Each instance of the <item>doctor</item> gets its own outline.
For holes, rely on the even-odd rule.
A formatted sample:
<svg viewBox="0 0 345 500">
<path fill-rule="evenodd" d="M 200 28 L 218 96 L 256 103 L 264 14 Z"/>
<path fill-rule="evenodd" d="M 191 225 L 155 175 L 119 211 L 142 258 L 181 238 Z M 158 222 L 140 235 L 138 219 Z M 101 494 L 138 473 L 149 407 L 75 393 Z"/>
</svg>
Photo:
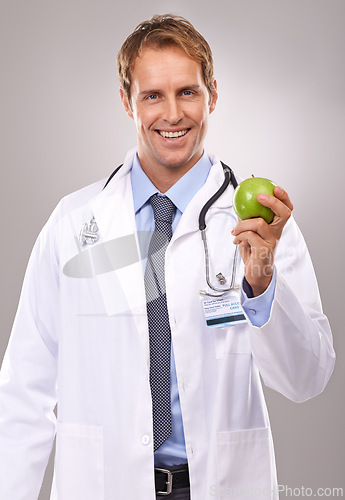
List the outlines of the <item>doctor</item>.
<svg viewBox="0 0 345 500">
<path fill-rule="evenodd" d="M 166 496 L 171 500 L 203 500 L 228 497 L 242 499 L 252 496 L 273 499 L 278 498 L 272 435 L 260 380 L 292 400 L 300 402 L 319 394 L 327 383 L 335 363 L 329 322 L 322 312 L 316 280 L 307 248 L 291 213 L 293 207 L 287 193 L 277 186 L 274 197 L 259 195 L 259 202 L 273 210 L 276 216 L 269 226 L 261 218 L 238 222 L 232 208 L 233 185 L 228 188 L 209 209 L 206 219 L 212 276 L 220 272 L 230 281 L 236 245 L 240 251 L 235 282 L 240 288 L 216 299 L 200 296 L 199 289 L 212 293 L 205 282 L 205 257 L 198 227 L 199 212 L 224 181 L 224 171 L 218 158 L 203 151 L 209 118 L 217 103 L 217 86 L 213 76 L 212 55 L 207 42 L 186 20 L 172 16 L 157 16 L 141 25 L 125 40 L 118 57 L 120 95 L 125 109 L 137 128 L 137 148 L 128 154 L 123 165 L 104 188 L 104 180 L 63 198 L 44 227 L 32 252 L 9 345 L 2 366 L 0 384 L 0 499 L 36 500 L 56 433 L 57 443 L 51 500 L 152 500 Z M 162 222 L 155 212 L 157 198 L 163 198 L 163 212 L 170 212 L 170 222 L 165 222 L 167 241 L 153 254 L 151 232 Z M 162 302 L 151 310 L 150 286 L 146 280 L 152 255 L 160 255 L 161 270 L 153 270 L 151 278 L 161 280 Z M 169 358 L 167 386 L 157 395 L 151 371 L 156 361 Z M 216 317 L 223 306 L 234 321 L 214 324 L 209 315 Z M 161 403 L 168 404 L 157 431 L 155 420 L 162 416 Z M 162 342 L 153 331 L 167 334 Z M 231 315 L 234 307 L 242 319 Z"/>
</svg>

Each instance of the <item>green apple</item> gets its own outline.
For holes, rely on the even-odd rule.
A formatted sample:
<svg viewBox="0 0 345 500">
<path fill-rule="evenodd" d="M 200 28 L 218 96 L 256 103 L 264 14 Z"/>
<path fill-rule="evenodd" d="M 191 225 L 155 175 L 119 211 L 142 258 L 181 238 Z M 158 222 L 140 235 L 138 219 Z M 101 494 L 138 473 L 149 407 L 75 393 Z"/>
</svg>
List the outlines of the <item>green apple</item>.
<svg viewBox="0 0 345 500">
<path fill-rule="evenodd" d="M 271 195 L 274 195 L 274 188 L 277 185 L 267 178 L 253 177 L 243 180 L 235 189 L 233 197 L 233 207 L 239 219 L 243 220 L 256 217 L 262 217 L 268 224 L 271 223 L 274 217 L 274 212 L 269 208 L 264 206 L 256 200 L 259 193 L 263 193 Z"/>
</svg>

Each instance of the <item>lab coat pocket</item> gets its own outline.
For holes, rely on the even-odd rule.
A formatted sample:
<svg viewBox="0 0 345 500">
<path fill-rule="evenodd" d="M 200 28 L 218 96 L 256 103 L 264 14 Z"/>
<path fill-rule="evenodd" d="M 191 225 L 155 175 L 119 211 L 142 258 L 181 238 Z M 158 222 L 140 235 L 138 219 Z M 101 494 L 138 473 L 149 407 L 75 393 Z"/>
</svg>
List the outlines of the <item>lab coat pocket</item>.
<svg viewBox="0 0 345 500">
<path fill-rule="evenodd" d="M 102 427 L 64 423 L 58 422 L 57 431 L 56 456 L 56 478 L 57 498 L 63 500 L 75 500 L 79 499 L 88 500 L 104 500 L 104 474 L 103 451 L 103 431 Z"/>
<path fill-rule="evenodd" d="M 238 500 L 247 499 L 251 496 L 267 499 L 273 499 L 278 498 L 275 486 L 275 470 L 273 448 L 269 427 L 228 432 L 217 432 L 217 457 L 218 487 L 213 486 L 214 490 L 214 496 L 224 497 L 229 496 Z"/>
<path fill-rule="evenodd" d="M 227 327 L 209 328 L 212 332 L 216 358 L 219 359 L 223 358 L 227 354 L 251 354 L 252 350 L 251 345 L 249 332 L 247 327 L 244 323 L 240 325 Z"/>
</svg>

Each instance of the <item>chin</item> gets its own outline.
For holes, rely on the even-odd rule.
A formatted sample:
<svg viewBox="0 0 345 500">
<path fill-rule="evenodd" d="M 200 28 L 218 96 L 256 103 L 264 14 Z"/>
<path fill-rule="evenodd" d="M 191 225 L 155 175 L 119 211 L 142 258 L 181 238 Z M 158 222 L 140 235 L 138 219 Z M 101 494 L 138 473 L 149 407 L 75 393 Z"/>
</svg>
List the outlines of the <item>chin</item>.
<svg viewBox="0 0 345 500">
<path fill-rule="evenodd" d="M 195 154 L 185 155 L 172 154 L 168 156 L 170 157 L 164 157 L 158 158 L 158 159 L 162 165 L 164 165 L 168 168 L 182 168 L 188 165 L 189 167 L 189 164 L 194 165 L 202 155 L 202 152 L 201 155 L 194 153 Z"/>
</svg>

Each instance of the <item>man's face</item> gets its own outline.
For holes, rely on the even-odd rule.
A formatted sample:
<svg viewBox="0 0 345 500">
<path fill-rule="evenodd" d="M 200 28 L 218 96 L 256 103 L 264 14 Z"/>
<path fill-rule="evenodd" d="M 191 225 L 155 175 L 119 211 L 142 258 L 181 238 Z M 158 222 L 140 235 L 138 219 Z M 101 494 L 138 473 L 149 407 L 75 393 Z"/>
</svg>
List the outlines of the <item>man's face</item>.
<svg viewBox="0 0 345 500">
<path fill-rule="evenodd" d="M 136 60 L 132 73 L 131 96 L 130 105 L 121 89 L 121 97 L 127 112 L 135 121 L 137 129 L 138 141 L 138 155 L 143 169 L 152 180 L 152 174 L 179 177 L 189 170 L 200 158 L 203 152 L 203 144 L 207 129 L 209 114 L 214 110 L 217 98 L 216 91 L 210 96 L 203 78 L 201 64 L 192 59 L 180 48 L 176 46 L 170 46 L 162 50 L 151 48 L 145 48 Z"/>
</svg>

